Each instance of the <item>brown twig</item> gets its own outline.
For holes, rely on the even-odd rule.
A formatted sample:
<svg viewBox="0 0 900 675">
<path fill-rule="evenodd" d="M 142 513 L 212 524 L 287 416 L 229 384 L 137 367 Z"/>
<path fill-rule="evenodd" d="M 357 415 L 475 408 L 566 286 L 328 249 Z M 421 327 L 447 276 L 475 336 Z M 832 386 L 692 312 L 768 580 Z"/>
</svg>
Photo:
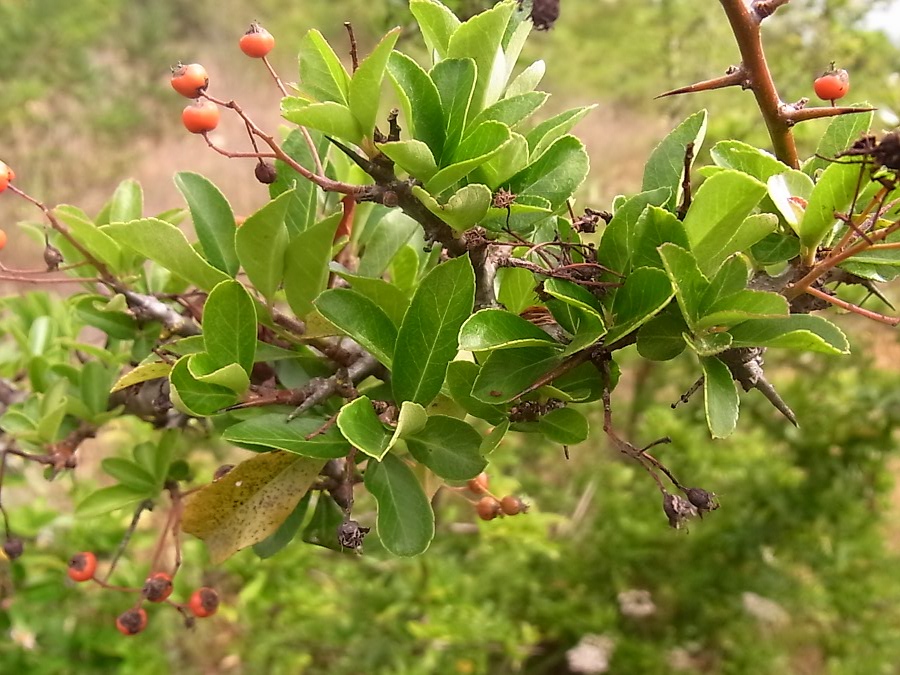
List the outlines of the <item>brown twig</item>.
<svg viewBox="0 0 900 675">
<path fill-rule="evenodd" d="M 350 53 L 352 68 L 352 72 L 355 73 L 359 66 L 357 41 L 356 40 L 353 28 L 351 22 L 348 21 L 343 24 L 348 34 L 350 45 Z"/>
<path fill-rule="evenodd" d="M 806 293 L 812 295 L 838 307 L 876 321 L 892 326 L 900 325 L 900 318 L 889 317 L 883 314 L 866 309 L 812 287 L 806 289 Z"/>
</svg>

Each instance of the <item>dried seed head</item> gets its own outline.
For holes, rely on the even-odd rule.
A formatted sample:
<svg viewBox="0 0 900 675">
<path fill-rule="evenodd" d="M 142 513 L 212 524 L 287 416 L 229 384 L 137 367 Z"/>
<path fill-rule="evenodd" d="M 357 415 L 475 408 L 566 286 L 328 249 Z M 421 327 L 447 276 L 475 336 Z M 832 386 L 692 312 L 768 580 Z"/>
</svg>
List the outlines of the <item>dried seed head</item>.
<svg viewBox="0 0 900 675">
<path fill-rule="evenodd" d="M 43 258 L 49 272 L 58 270 L 59 266 L 63 261 L 63 256 L 60 250 L 51 245 L 47 244 L 44 249 Z"/>
<path fill-rule="evenodd" d="M 701 488 L 690 488 L 686 490 L 686 495 L 691 504 L 696 508 L 702 517 L 703 513 L 715 510 L 719 508 L 719 503 L 714 493 L 711 493 Z"/>
<path fill-rule="evenodd" d="M 534 25 L 537 30 L 549 30 L 558 19 L 560 14 L 560 0 L 534 0 L 530 17 Z"/>
<path fill-rule="evenodd" d="M 275 167 L 271 162 L 261 161 L 255 165 L 255 176 L 260 183 L 267 184 L 274 183 L 277 178 L 277 173 Z"/>
<path fill-rule="evenodd" d="M 363 540 L 365 536 L 370 530 L 370 528 L 360 526 L 358 522 L 354 520 L 346 520 L 338 527 L 338 541 L 342 547 L 349 548 L 361 553 L 362 549 Z"/>
<path fill-rule="evenodd" d="M 698 512 L 694 505 L 687 500 L 677 495 L 665 493 L 663 501 L 663 509 L 669 521 L 670 526 L 675 529 L 680 529 L 689 518 L 697 516 Z"/>
<path fill-rule="evenodd" d="M 4 542 L 3 549 L 6 556 L 9 560 L 14 560 L 20 557 L 24 551 L 24 543 L 20 538 L 14 537 L 10 537 Z"/>
<path fill-rule="evenodd" d="M 900 132 L 894 131 L 884 136 L 881 141 L 872 153 L 873 158 L 882 166 L 895 171 L 900 171 Z"/>
</svg>

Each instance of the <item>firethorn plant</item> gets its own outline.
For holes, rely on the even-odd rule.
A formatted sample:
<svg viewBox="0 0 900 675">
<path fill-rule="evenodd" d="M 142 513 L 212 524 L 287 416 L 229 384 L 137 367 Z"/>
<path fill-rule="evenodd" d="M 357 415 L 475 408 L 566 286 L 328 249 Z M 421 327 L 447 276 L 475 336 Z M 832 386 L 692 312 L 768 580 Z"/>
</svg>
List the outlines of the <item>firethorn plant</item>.
<svg viewBox="0 0 900 675">
<path fill-rule="evenodd" d="M 671 442 L 644 428 L 640 438 L 623 438 L 614 425 L 614 397 L 623 350 L 650 361 L 688 360 L 696 366 L 695 382 L 683 382 L 685 404 L 700 391 L 709 432 L 718 439 L 736 432 L 742 390 L 764 396 L 792 425 L 799 422 L 762 367 L 768 348 L 846 355 L 849 341 L 820 311 L 835 307 L 893 327 L 900 321 L 839 296 L 837 283 L 869 289 L 900 276 L 900 135 L 868 135 L 874 112 L 868 105 L 812 107 L 782 102 L 764 57 L 759 26 L 787 4 L 784 0 L 720 0 L 744 60 L 719 77 L 663 93 L 669 96 L 733 86 L 750 90 L 770 135 L 771 151 L 728 139 L 710 149 L 711 163 L 691 173 L 706 136 L 707 111 L 694 112 L 661 141 L 647 161 L 639 193 L 617 197 L 611 205 L 577 204 L 578 190 L 589 174 L 588 154 L 573 130 L 593 105 L 544 116 L 543 62 L 517 65 L 532 28 L 549 28 L 559 15 L 558 0 L 505 1 L 463 22 L 437 0 L 409 0 L 429 57 L 420 61 L 396 49 L 400 29 L 390 30 L 367 55 L 359 55 L 349 23 L 349 65 L 314 28 L 299 40 L 299 76 L 289 91 L 264 57 L 291 130 L 283 138 L 259 126 L 248 109 L 201 76 L 174 88 L 199 102 L 186 108 L 182 121 L 219 155 L 254 164 L 253 175 L 267 185 L 268 200 L 244 220 L 236 219 L 223 191 L 195 172 L 174 177 L 188 207 L 145 216 L 140 185 L 127 179 L 94 218 L 74 206 L 49 207 L 16 184 L 6 189 L 44 213 L 47 271 L 3 269 L 4 278 L 32 280 L 57 268 L 82 290 L 65 298 L 67 320 L 45 341 L 48 299 L 32 294 L 5 298 L 6 338 L 20 347 L 7 367 L 16 396 L 3 413 L 0 478 L 8 460 L 42 463 L 50 476 L 77 468 L 80 445 L 115 419 L 141 421 L 152 436 L 101 464 L 117 484 L 93 492 L 77 508 L 82 517 L 133 509 L 132 530 L 145 510 L 163 502 L 170 509 L 148 571 L 157 572 L 172 551 L 174 577 L 180 566 L 182 532 L 204 540 L 213 565 L 250 545 L 262 559 L 299 538 L 337 550 L 359 551 L 373 519 L 379 546 L 398 557 L 423 554 L 436 532 L 430 496 L 439 488 L 467 502 L 483 520 L 525 511 L 518 496 L 495 497 L 482 474 L 494 453 L 515 451 L 508 436 L 538 436 L 561 448 L 560 458 L 589 437 L 592 411 L 610 448 L 648 472 L 672 528 L 719 507 L 713 491 L 682 482 L 651 448 Z M 248 452 L 235 465 L 192 481 L 191 450 L 211 436 Z M 120 617 L 119 629 L 132 635 L 146 625 L 142 589 L 116 588 L 95 576 L 96 557 L 82 553 L 69 576 L 136 595 L 138 606 Z M 251 142 L 243 149 L 220 148 L 206 132 L 216 127 L 220 110 L 239 118 Z M 796 123 L 833 116 L 814 156 L 802 161 L 792 134 Z M 215 611 L 209 588 L 182 604 L 165 599 L 188 619 Z M 82 347 L 77 334 L 88 325 L 107 335 L 106 348 Z M 177 225 L 190 216 L 197 241 L 191 241 Z"/>
</svg>

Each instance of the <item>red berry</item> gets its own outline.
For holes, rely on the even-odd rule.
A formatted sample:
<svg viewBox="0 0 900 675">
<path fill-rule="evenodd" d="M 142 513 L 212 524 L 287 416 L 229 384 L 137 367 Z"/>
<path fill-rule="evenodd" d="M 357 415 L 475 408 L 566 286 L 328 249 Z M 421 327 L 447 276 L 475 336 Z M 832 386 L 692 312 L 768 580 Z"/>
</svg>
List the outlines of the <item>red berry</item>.
<svg viewBox="0 0 900 675">
<path fill-rule="evenodd" d="M 146 581 L 142 589 L 142 593 L 147 600 L 155 603 L 162 602 L 170 596 L 173 590 L 173 585 L 170 575 L 162 572 L 158 572 L 151 575 Z"/>
<path fill-rule="evenodd" d="M 194 591 L 189 600 L 188 604 L 189 608 L 194 615 L 199 618 L 203 618 L 208 617 L 216 613 L 219 603 L 219 598 L 217 593 L 214 589 L 207 587 L 203 587 Z"/>
<path fill-rule="evenodd" d="M 501 504 L 495 498 L 488 496 L 484 496 L 476 505 L 476 510 L 479 517 L 483 520 L 488 521 L 492 520 L 501 514 Z"/>
<path fill-rule="evenodd" d="M 470 479 L 467 483 L 468 489 L 475 494 L 482 494 L 487 491 L 489 484 L 489 477 L 484 471 L 474 478 Z"/>
<path fill-rule="evenodd" d="M 13 170 L 0 160 L 0 192 L 4 191 L 8 186 L 9 183 L 14 180 L 15 176 Z"/>
<path fill-rule="evenodd" d="M 207 72 L 203 66 L 199 64 L 194 64 L 184 65 L 180 64 L 172 69 L 171 86 L 180 94 L 188 98 L 198 98 L 203 90 L 207 88 L 209 80 Z"/>
<path fill-rule="evenodd" d="M 843 98 L 848 92 L 850 87 L 849 82 L 849 76 L 846 70 L 842 69 L 835 69 L 832 65 L 832 69 L 825 73 L 814 81 L 814 90 L 817 96 L 821 99 L 833 102 L 838 99 Z"/>
<path fill-rule="evenodd" d="M 135 635 L 143 631 L 147 624 L 147 612 L 142 608 L 127 610 L 119 616 L 116 621 L 116 627 L 122 634 L 128 636 Z"/>
<path fill-rule="evenodd" d="M 1 250 L 6 247 L 5 246 L 7 242 L 7 235 L 5 231 L 4 230 L 0 230 L 0 250 Z"/>
<path fill-rule="evenodd" d="M 193 133 L 202 133 L 214 130 L 218 125 L 220 114 L 218 106 L 213 102 L 206 100 L 195 103 L 184 108 L 182 115 L 183 124 L 187 130 Z"/>
<path fill-rule="evenodd" d="M 240 49 L 248 56 L 255 58 L 263 58 L 271 51 L 275 43 L 274 37 L 266 30 L 254 22 L 250 27 L 248 31 L 240 38 L 239 43 Z"/>
<path fill-rule="evenodd" d="M 527 511 L 527 507 L 521 499 L 515 496 L 510 495 L 505 497 L 501 500 L 501 508 L 504 514 L 508 516 L 513 516 Z"/>
<path fill-rule="evenodd" d="M 73 580 L 77 582 L 82 582 L 87 581 L 93 578 L 97 567 L 97 560 L 95 555 L 91 552 L 82 552 L 73 556 L 68 563 L 68 576 Z"/>
</svg>

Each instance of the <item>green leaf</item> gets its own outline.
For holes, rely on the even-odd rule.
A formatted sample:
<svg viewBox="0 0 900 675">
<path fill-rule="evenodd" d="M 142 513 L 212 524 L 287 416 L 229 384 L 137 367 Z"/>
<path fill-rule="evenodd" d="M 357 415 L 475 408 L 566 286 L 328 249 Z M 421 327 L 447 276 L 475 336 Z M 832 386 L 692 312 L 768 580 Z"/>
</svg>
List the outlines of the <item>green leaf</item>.
<svg viewBox="0 0 900 675">
<path fill-rule="evenodd" d="M 80 390 L 80 397 L 92 415 L 98 415 L 107 412 L 110 390 L 112 379 L 118 370 L 113 371 L 98 361 L 88 361 L 81 367 Z"/>
<path fill-rule="evenodd" d="M 592 105 L 584 107 L 567 110 L 552 117 L 540 123 L 526 134 L 529 152 L 533 160 L 538 158 L 542 154 L 555 142 L 566 134 L 582 119 L 597 106 Z"/>
<path fill-rule="evenodd" d="M 115 384 L 109 392 L 114 393 L 126 388 L 143 382 L 168 376 L 172 368 L 170 364 L 163 362 L 153 362 L 140 365 L 123 375 Z"/>
<path fill-rule="evenodd" d="M 874 110 L 863 113 L 837 116 L 833 118 L 819 142 L 815 155 L 802 165 L 803 171 L 810 176 L 814 176 L 818 170 L 826 168 L 830 164 L 826 158 L 834 158 L 838 153 L 843 151 L 864 134 L 868 132 L 874 119 Z M 850 104 L 854 107 L 869 107 L 867 102 Z"/>
<path fill-rule="evenodd" d="M 429 52 L 436 52 L 438 59 L 444 59 L 447 55 L 451 38 L 453 34 L 461 24 L 458 18 L 443 4 L 435 0 L 410 0 L 409 7 L 419 26 Z"/>
<path fill-rule="evenodd" d="M 666 311 L 655 316 L 640 328 L 637 338 L 637 349 L 639 354 L 646 359 L 657 361 L 664 361 L 673 359 L 682 353 L 687 346 L 682 335 L 689 330 L 680 313 Z"/>
<path fill-rule="evenodd" d="M 73 305 L 76 314 L 80 320 L 89 325 L 101 330 L 114 339 L 127 340 L 134 339 L 138 328 L 136 320 L 132 315 L 117 311 L 109 311 L 105 308 L 109 303 L 109 299 L 102 296 L 90 295 L 78 298 Z"/>
<path fill-rule="evenodd" d="M 171 392 L 173 404 L 181 411 L 197 417 L 209 416 L 237 402 L 238 396 L 232 389 L 216 384 L 206 383 L 198 380 L 188 369 L 188 360 L 193 356 L 185 356 L 180 359 L 172 369 L 170 376 Z"/>
<path fill-rule="evenodd" d="M 383 153 L 411 176 L 423 181 L 428 181 L 437 173 L 438 169 L 434 156 L 426 143 L 418 140 L 408 140 L 383 143 L 378 146 Z"/>
<path fill-rule="evenodd" d="M 445 123 L 440 94 L 431 77 L 412 59 L 404 54 L 393 51 L 388 62 L 388 72 L 394 83 L 405 112 L 404 118 L 409 127 L 407 131 L 412 138 L 425 143 L 429 148 L 435 161 L 442 155 L 445 137 Z"/>
<path fill-rule="evenodd" d="M 396 425 L 388 449 L 393 448 L 397 441 L 402 439 L 404 440 L 421 431 L 426 427 L 429 418 L 426 409 L 419 404 L 409 401 L 404 401 L 401 406 Z"/>
<path fill-rule="evenodd" d="M 443 166 L 449 164 L 461 139 L 468 120 L 468 112 L 475 85 L 476 74 L 474 61 L 470 59 L 446 59 L 437 63 L 429 74 L 439 93 L 444 116 L 445 139 L 439 164 Z"/>
<path fill-rule="evenodd" d="M 861 169 L 858 165 L 850 164 L 833 163 L 824 170 L 811 194 L 799 228 L 800 243 L 806 257 L 812 256 L 819 245 L 828 237 L 837 221 L 834 214 L 846 212 L 852 201 L 859 183 Z"/>
<path fill-rule="evenodd" d="M 553 410 L 538 418 L 538 429 L 551 441 L 567 445 L 573 445 L 585 441 L 589 435 L 589 429 L 588 420 L 579 412 L 571 408 L 566 407 Z"/>
<path fill-rule="evenodd" d="M 751 254 L 756 262 L 761 265 L 773 265 L 790 260 L 797 256 L 800 251 L 799 239 L 795 236 L 781 234 L 774 231 L 751 247 Z"/>
<path fill-rule="evenodd" d="M 344 550 L 337 538 L 338 530 L 344 519 L 344 512 L 331 497 L 321 492 L 317 498 L 316 507 L 302 535 L 303 542 L 338 551 Z"/>
<path fill-rule="evenodd" d="M 249 376 L 253 368 L 257 339 L 257 321 L 256 310 L 253 300 L 241 283 L 229 280 L 218 284 L 209 295 L 204 307 L 203 316 L 203 335 L 206 350 L 215 366 L 223 367 L 236 362 Z"/>
<path fill-rule="evenodd" d="M 499 309 L 483 309 L 466 320 L 459 333 L 459 349 L 471 351 L 482 351 L 517 347 L 559 345 L 544 331 L 530 322 L 513 313 Z"/>
<path fill-rule="evenodd" d="M 773 214 L 764 213 L 751 215 L 746 218 L 736 227 L 730 231 L 722 229 L 718 233 L 719 237 L 709 236 L 693 248 L 694 255 L 701 264 L 701 270 L 712 275 L 728 257 L 737 252 L 745 252 L 774 231 L 778 224 L 778 218 Z"/>
<path fill-rule="evenodd" d="M 331 289 L 322 293 L 315 301 L 315 307 L 324 317 L 355 340 L 387 367 L 391 367 L 397 335 L 397 329 L 389 317 L 375 302 L 355 291 L 347 289 Z"/>
<path fill-rule="evenodd" d="M 306 516 L 312 493 L 308 491 L 295 508 L 274 533 L 265 539 L 253 545 L 253 552 L 261 559 L 266 559 L 271 557 L 287 546 L 295 537 Z"/>
<path fill-rule="evenodd" d="M 544 105 L 550 94 L 543 92 L 529 92 L 502 99 L 482 111 L 469 122 L 469 128 L 473 129 L 488 120 L 500 122 L 510 128 L 514 128 L 521 122 L 529 117 Z"/>
<path fill-rule="evenodd" d="M 668 201 L 672 192 L 667 188 L 659 188 L 653 191 L 643 192 L 628 199 L 616 209 L 614 216 L 604 231 L 598 250 L 598 262 L 604 266 L 623 275 L 627 275 L 631 271 L 633 250 L 637 241 L 636 230 L 638 222 L 647 206 L 651 205 L 660 207 Z M 618 279 L 615 275 L 607 275 L 609 280 Z"/>
<path fill-rule="evenodd" d="M 683 336 L 688 346 L 700 357 L 710 357 L 721 353 L 732 347 L 733 339 L 729 333 L 706 333 L 692 336 L 687 333 Z"/>
<path fill-rule="evenodd" d="M 670 133 L 653 151 L 645 166 L 642 188 L 644 192 L 667 187 L 671 196 L 666 206 L 672 211 L 682 198 L 686 148 L 689 143 L 694 143 L 693 157 L 697 157 L 706 134 L 708 113 L 705 109 L 690 116 Z"/>
<path fill-rule="evenodd" d="M 470 425 L 462 420 L 442 415 L 428 417 L 427 423 L 423 429 L 412 435 L 405 437 L 406 444 L 410 453 L 417 461 L 426 466 L 439 476 L 448 480 L 467 480 L 479 474 L 487 465 L 480 452 L 481 435 Z"/>
<path fill-rule="evenodd" d="M 805 213 L 805 204 L 809 199 L 815 186 L 810 178 L 800 171 L 790 170 L 769 178 L 767 182 L 768 196 L 789 225 L 795 232 L 799 232 L 799 225 Z"/>
<path fill-rule="evenodd" d="M 529 164 L 529 153 L 526 138 L 520 134 L 513 132 L 509 141 L 505 144 L 490 158 L 473 172 L 473 179 L 483 182 L 494 190 L 514 175 L 524 169 Z M 511 211 L 524 205 L 520 203 L 514 203 Z M 508 211 L 503 209 L 504 220 Z"/>
<path fill-rule="evenodd" d="M 631 268 L 650 267 L 662 269 L 662 263 L 657 248 L 668 241 L 686 249 L 689 248 L 688 237 L 683 224 L 674 214 L 657 206 L 649 205 L 641 214 L 634 227 L 634 239 L 631 260 Z"/>
<path fill-rule="evenodd" d="M 635 270 L 626 278 L 623 287 L 619 289 L 613 302 L 611 312 L 614 322 L 605 339 L 605 344 L 612 344 L 654 318 L 670 301 L 674 292 L 672 284 L 663 270 L 649 267 L 643 267 Z"/>
<path fill-rule="evenodd" d="M 270 197 L 274 198 L 287 191 L 292 191 L 292 197 L 286 213 L 285 224 L 292 239 L 312 226 L 317 220 L 320 189 L 313 182 L 308 180 L 283 161 L 275 159 L 276 181 L 268 186 Z M 305 137 L 299 129 L 294 129 L 289 132 L 281 146 L 285 153 L 303 167 L 314 168 L 314 158 Z M 321 158 L 325 157 L 329 148 L 329 143 L 325 136 L 314 130 L 308 131 Z"/>
<path fill-rule="evenodd" d="M 86 250 L 99 260 L 108 266 L 115 272 L 121 272 L 123 264 L 123 256 L 120 244 L 108 230 L 108 225 L 100 229 L 90 221 L 68 207 L 64 206 L 59 206 L 54 209 L 54 215 L 67 226 L 72 234 Z M 66 255 L 66 261 L 71 262 L 70 256 Z M 79 252 L 79 259 L 83 258 Z"/>
<path fill-rule="evenodd" d="M 161 486 L 157 482 L 153 475 L 135 462 L 127 459 L 116 457 L 102 459 L 101 466 L 102 470 L 118 482 L 136 492 L 142 492 L 146 494 L 151 494 L 159 490 Z"/>
<path fill-rule="evenodd" d="M 514 313 L 519 314 L 530 306 L 539 303 L 535 289 L 537 285 L 533 273 L 521 268 L 503 268 L 498 271 L 497 277 L 499 284 L 498 301 L 509 310 Z"/>
<path fill-rule="evenodd" d="M 704 296 L 709 286 L 709 280 L 702 274 L 696 260 L 690 252 L 673 244 L 664 244 L 659 248 L 659 252 L 675 293 L 678 303 L 687 322 L 694 331 L 701 317 L 701 304 Z"/>
<path fill-rule="evenodd" d="M 436 266 L 422 281 L 413 298 L 399 331 L 394 358 L 392 380 L 395 401 L 400 402 L 408 400 L 427 405 L 436 397 L 442 386 L 447 367 L 458 351 L 457 337 L 462 324 L 473 312 L 475 285 L 474 273 L 467 255 Z"/>
<path fill-rule="evenodd" d="M 133 250 L 203 290 L 210 290 L 222 281 L 229 280 L 229 276 L 212 266 L 196 252 L 179 228 L 169 223 L 152 218 L 146 218 L 126 223 L 118 223 L 105 226 L 104 230 L 120 244 Z"/>
<path fill-rule="evenodd" d="M 299 317 L 304 317 L 313 310 L 313 302 L 327 286 L 329 271 L 329 264 L 332 258 L 332 244 L 341 216 L 340 212 L 330 216 L 295 236 L 286 249 L 284 257 L 284 289 L 286 298 L 293 312 Z"/>
<path fill-rule="evenodd" d="M 342 407 L 337 417 L 337 425 L 344 437 L 355 447 L 367 455 L 380 460 L 384 457 L 390 448 L 392 437 L 374 411 L 371 400 L 365 396 L 360 396 Z"/>
<path fill-rule="evenodd" d="M 713 260 L 721 262 L 728 255 L 722 255 L 730 239 L 765 195 L 767 190 L 765 184 L 743 173 L 729 170 L 720 172 L 705 181 L 697 191 L 684 220 L 684 225 L 691 246 L 703 271 L 710 275 L 716 267 L 697 250 L 713 256 Z"/>
<path fill-rule="evenodd" d="M 764 183 L 771 177 L 787 171 L 790 167 L 778 160 L 773 154 L 739 141 L 731 140 L 717 142 L 710 152 L 711 157 L 717 166 L 726 169 L 731 169 L 745 173 Z"/>
<path fill-rule="evenodd" d="M 554 209 L 561 207 L 575 192 L 587 175 L 589 168 L 589 160 L 582 142 L 573 136 L 562 136 L 551 145 L 544 154 L 510 179 L 510 190 L 518 195 L 536 195 L 548 200 Z"/>
<path fill-rule="evenodd" d="M 498 424 L 506 420 L 506 413 L 498 406 L 487 404 L 473 397 L 472 392 L 474 384 L 480 371 L 480 367 L 473 362 L 457 360 L 450 363 L 447 372 L 447 384 L 450 394 L 454 401 L 462 407 L 466 413 L 485 420 L 493 424 Z"/>
<path fill-rule="evenodd" d="M 350 449 L 350 444 L 333 425 L 320 433 L 327 420 L 316 417 L 303 417 L 287 422 L 287 414 L 271 413 L 251 418 L 228 427 L 221 436 L 224 440 L 244 448 L 259 452 L 274 449 L 281 450 L 304 456 L 325 459 L 333 459 L 344 457 Z"/>
<path fill-rule="evenodd" d="M 527 93 L 533 91 L 542 80 L 546 70 L 546 63 L 542 60 L 536 60 L 519 74 L 509 85 L 506 90 L 505 96 L 511 97 Z"/>
<path fill-rule="evenodd" d="M 356 71 L 352 76 L 349 86 L 349 104 L 351 111 L 362 129 L 363 139 L 372 139 L 381 100 L 381 87 L 389 57 L 400 33 L 401 28 L 397 27 L 388 32 L 365 59 L 360 62 Z"/>
<path fill-rule="evenodd" d="M 308 491 L 325 463 L 324 459 L 308 458 L 285 452 L 271 452 L 257 455 L 239 464 L 219 480 L 202 487 L 188 498 L 183 515 L 182 526 L 183 531 L 199 538 L 206 544 L 212 564 L 219 564 L 235 552 L 264 540 L 275 532 L 294 510 L 301 499 Z"/>
<path fill-rule="evenodd" d="M 745 321 L 730 329 L 734 347 L 775 347 L 840 355 L 848 354 L 850 350 L 848 342 L 843 332 L 835 325 L 823 318 L 809 315 L 794 314 L 784 318 L 767 318 Z"/>
<path fill-rule="evenodd" d="M 237 254 L 243 268 L 253 285 L 267 300 L 271 300 L 283 279 L 285 267 L 285 253 L 288 247 L 288 234 L 285 224 L 285 216 L 292 197 L 291 192 L 285 192 L 269 202 L 255 213 L 248 217 L 242 226 L 237 230 L 236 239 Z"/>
<path fill-rule="evenodd" d="M 301 82 L 299 90 L 316 101 L 330 101 L 346 105 L 349 101 L 350 78 L 336 54 L 319 31 L 313 29 L 307 32 L 301 40 L 299 54 L 299 63 Z"/>
<path fill-rule="evenodd" d="M 487 434 L 483 437 L 480 447 L 480 453 L 484 456 L 491 454 L 499 445 L 509 430 L 510 424 L 508 419 L 504 419 L 498 424 Z"/>
<path fill-rule="evenodd" d="M 217 366 L 206 352 L 190 356 L 187 361 L 188 373 L 200 383 L 212 385 L 219 385 L 227 388 L 238 395 L 245 393 L 249 387 L 250 381 L 247 373 L 238 363 L 232 363 L 225 366 Z"/>
<path fill-rule="evenodd" d="M 524 348 L 493 351 L 485 361 L 473 386 L 472 396 L 480 401 L 491 404 L 500 404 L 512 401 L 541 377 L 549 372 L 561 362 L 558 350 L 552 347 L 528 347 Z"/>
<path fill-rule="evenodd" d="M 363 251 L 357 272 L 360 276 L 371 277 L 379 277 L 384 273 L 399 250 L 420 230 L 420 226 L 416 221 L 402 213 L 399 209 L 389 210 L 380 220 L 372 224 L 368 223 L 364 231 L 365 239 Z"/>
<path fill-rule="evenodd" d="M 382 279 L 357 276 L 341 270 L 335 272 L 342 278 L 349 283 L 353 290 L 370 299 L 384 311 L 398 328 L 402 322 L 403 317 L 409 306 L 409 299 L 397 286 Z"/>
<path fill-rule="evenodd" d="M 451 187 L 498 153 L 502 146 L 510 140 L 511 134 L 509 128 L 498 122 L 488 121 L 483 123 L 476 129 L 462 140 L 451 158 L 446 157 L 446 151 L 442 161 L 443 167 L 426 183 L 425 188 L 433 194 L 438 194 Z"/>
<path fill-rule="evenodd" d="M 565 303 L 578 308 L 592 315 L 603 323 L 602 307 L 599 299 L 588 290 L 572 282 L 555 278 L 550 278 L 544 284 L 544 291 L 549 295 L 560 300 Z"/>
<path fill-rule="evenodd" d="M 100 489 L 88 495 L 76 508 L 76 515 L 83 518 L 90 518 L 102 515 L 121 509 L 135 506 L 148 497 L 147 491 L 135 490 L 124 485 L 115 485 Z"/>
<path fill-rule="evenodd" d="M 414 195 L 435 215 L 448 224 L 458 233 L 462 232 L 478 224 L 487 214 L 492 202 L 492 194 L 489 188 L 480 184 L 470 184 L 461 188 L 442 205 L 424 189 L 418 186 L 413 186 L 412 190 Z"/>
<path fill-rule="evenodd" d="M 505 78 L 505 62 L 501 46 L 501 41 L 514 8 L 511 3 L 499 3 L 492 8 L 477 14 L 458 27 L 450 37 L 447 52 L 447 58 L 473 58 L 476 66 L 477 79 L 472 98 L 471 110 L 477 112 L 494 102 L 485 99 L 496 59 L 500 59 L 503 74 Z"/>
<path fill-rule="evenodd" d="M 312 103 L 296 97 L 284 97 L 281 104 L 282 116 L 289 121 L 302 126 L 317 130 L 329 136 L 337 137 L 353 143 L 360 141 L 362 137 L 361 127 L 348 106 L 330 101 L 326 102 Z"/>
<path fill-rule="evenodd" d="M 175 175 L 175 185 L 184 197 L 189 207 L 195 231 L 207 260 L 215 267 L 232 277 L 236 275 L 239 268 L 239 263 L 235 249 L 236 222 L 230 204 L 216 186 L 206 178 L 198 174 L 189 172 L 180 172 Z"/>
<path fill-rule="evenodd" d="M 141 218 L 143 214 L 143 196 L 142 189 L 139 183 L 132 179 L 126 179 L 119 183 L 109 204 L 109 217 L 108 222 L 125 222 Z"/>
<path fill-rule="evenodd" d="M 389 453 L 381 462 L 369 461 L 365 472 L 364 485 L 377 502 L 377 533 L 384 547 L 394 555 L 405 557 L 418 555 L 427 549 L 434 535 L 434 516 L 428 499 L 412 471 L 401 459 Z"/>
<path fill-rule="evenodd" d="M 701 358 L 704 377 L 705 412 L 708 426 L 713 438 L 726 438 L 735 430 L 739 412 L 739 397 L 729 368 L 721 361 L 714 357 Z"/>
</svg>

